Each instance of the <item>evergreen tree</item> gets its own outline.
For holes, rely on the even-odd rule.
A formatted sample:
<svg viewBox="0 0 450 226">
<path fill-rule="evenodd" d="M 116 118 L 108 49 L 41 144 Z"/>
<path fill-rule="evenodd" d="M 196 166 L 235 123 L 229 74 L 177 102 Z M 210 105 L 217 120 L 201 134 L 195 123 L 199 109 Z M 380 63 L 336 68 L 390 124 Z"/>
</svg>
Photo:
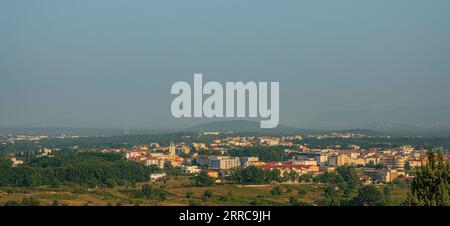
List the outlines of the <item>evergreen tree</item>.
<svg viewBox="0 0 450 226">
<path fill-rule="evenodd" d="M 428 157 L 428 163 L 420 168 L 416 173 L 416 176 L 412 182 L 410 191 L 404 205 L 421 206 L 450 206 L 450 191 L 449 180 L 450 176 L 449 169 L 449 164 L 444 161 L 442 153 L 430 151 L 427 155 Z"/>
<path fill-rule="evenodd" d="M 278 196 L 282 195 L 282 190 L 281 188 L 277 186 L 278 187 L 274 187 L 271 191 L 272 196 Z"/>
<path fill-rule="evenodd" d="M 203 171 L 198 174 L 198 175 L 191 178 L 194 182 L 195 185 L 200 186 L 211 186 L 214 182 L 213 178 L 210 177 L 204 169 Z"/>
<path fill-rule="evenodd" d="M 349 194 L 352 191 L 357 188 L 359 182 L 357 176 L 355 169 L 349 166 L 341 166 L 337 168 L 337 174 L 343 178 L 343 181 L 339 182 L 337 180 L 336 184 L 340 184 L 340 185 L 344 184 L 341 182 L 345 182 L 345 186 L 340 186 L 341 190 L 342 188 L 344 191 L 346 186 L 348 190 L 345 192 Z"/>
</svg>

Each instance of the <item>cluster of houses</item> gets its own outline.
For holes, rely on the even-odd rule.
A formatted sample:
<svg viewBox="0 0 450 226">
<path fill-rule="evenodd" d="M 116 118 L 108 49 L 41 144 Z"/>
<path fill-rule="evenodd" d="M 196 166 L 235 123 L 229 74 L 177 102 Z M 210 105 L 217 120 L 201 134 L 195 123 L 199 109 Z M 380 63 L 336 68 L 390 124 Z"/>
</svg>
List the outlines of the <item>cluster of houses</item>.
<svg viewBox="0 0 450 226">
<path fill-rule="evenodd" d="M 326 172 L 333 172 L 340 166 L 353 166 L 363 169 L 358 171 L 360 179 L 367 183 L 389 183 L 398 178 L 410 179 L 408 171 L 427 163 L 426 150 L 416 150 L 412 147 L 408 146 L 392 149 L 382 149 L 376 148 L 362 149 L 354 145 L 348 150 L 320 149 L 311 149 L 304 145 L 292 144 L 296 140 L 301 140 L 302 136 L 277 137 L 264 136 L 260 137 L 227 137 L 223 139 L 213 139 L 211 143 L 193 143 L 188 146 L 184 143 L 172 144 L 166 147 L 161 146 L 157 143 L 136 147 L 131 150 L 104 150 L 110 152 L 123 152 L 128 160 L 162 168 L 168 165 L 179 168 L 184 174 L 199 174 L 204 168 L 211 177 L 218 178 L 228 175 L 231 170 L 237 167 L 244 167 L 255 166 L 264 170 L 279 170 L 282 176 L 286 173 L 294 172 L 300 175 L 310 174 L 314 176 Z M 244 148 L 257 146 L 280 146 L 285 148 L 285 152 L 292 154 L 294 158 L 286 161 L 274 162 L 262 162 L 255 156 L 241 157 L 224 156 L 225 151 L 235 147 Z M 200 150 L 205 150 L 211 153 L 222 153 L 222 155 L 198 155 Z M 355 137 L 351 134 L 345 134 L 341 136 Z M 197 151 L 191 153 L 191 149 Z"/>
<path fill-rule="evenodd" d="M 313 149 L 298 141 L 303 139 L 301 135 L 280 137 L 264 136 L 230 136 L 222 138 L 218 138 L 216 133 L 204 133 L 199 136 L 215 136 L 209 143 L 194 143 L 187 144 L 183 142 L 176 144 L 172 142 L 167 146 L 161 146 L 158 142 L 134 147 L 130 149 L 106 149 L 101 151 L 107 153 L 114 152 L 123 154 L 127 160 L 150 166 L 158 167 L 162 169 L 168 166 L 177 168 L 186 174 L 197 174 L 204 170 L 213 178 L 219 178 L 228 175 L 233 168 L 254 166 L 264 170 L 280 170 L 281 176 L 294 172 L 299 175 L 309 174 L 314 176 L 326 172 L 333 172 L 340 166 L 353 166 L 358 168 L 359 178 L 365 183 L 389 183 L 399 178 L 410 179 L 408 172 L 427 163 L 427 150 L 417 150 L 410 146 L 388 149 L 373 148 L 363 149 L 355 145 L 350 145 L 346 151 L 340 148 L 328 149 Z M 285 161 L 275 162 L 263 162 L 256 156 L 239 157 L 227 156 L 226 151 L 232 149 L 242 149 L 256 147 L 268 147 L 271 146 L 283 147 L 285 153 L 294 158 Z M 311 135 L 315 137 L 360 137 L 356 134 L 331 134 L 329 135 Z M 39 157 L 47 156 L 51 157 L 54 151 L 59 151 L 59 149 L 50 149 L 44 148 L 39 151 Z M 24 162 L 13 155 L 9 157 L 14 167 L 20 165 Z M 157 180 L 163 178 L 165 173 L 151 175 L 151 180 Z M 448 153 L 445 158 L 450 159 Z"/>
<path fill-rule="evenodd" d="M 52 149 L 48 148 L 42 148 L 41 150 L 40 148 L 36 155 L 37 158 L 44 157 L 54 157 L 53 153 L 58 152 L 62 150 L 57 148 Z M 23 164 L 24 164 L 24 160 L 21 159 L 15 156 L 17 155 L 13 154 L 10 154 L 8 157 L 8 158 L 11 162 L 11 166 L 13 167 L 17 167 Z M 22 152 L 21 154 L 23 154 Z"/>
<path fill-rule="evenodd" d="M 409 177 L 408 172 L 427 163 L 427 150 L 416 150 L 410 146 L 405 146 L 393 149 L 386 149 L 382 150 L 377 148 L 363 149 L 356 147 L 350 150 L 312 149 L 314 150 L 308 150 L 298 153 L 297 159 L 302 160 L 308 159 L 311 160 L 315 160 L 320 168 L 320 172 L 336 170 L 335 169 L 340 166 L 352 166 L 362 168 L 361 179 L 368 183 L 389 183 L 398 178 L 408 179 Z"/>
</svg>

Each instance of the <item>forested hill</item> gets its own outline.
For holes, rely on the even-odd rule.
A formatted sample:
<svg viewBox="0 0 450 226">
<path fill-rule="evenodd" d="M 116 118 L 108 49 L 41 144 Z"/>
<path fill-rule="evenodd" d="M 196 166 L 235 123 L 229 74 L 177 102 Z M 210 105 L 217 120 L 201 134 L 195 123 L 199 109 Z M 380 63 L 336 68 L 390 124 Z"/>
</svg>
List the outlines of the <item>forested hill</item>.
<svg viewBox="0 0 450 226">
<path fill-rule="evenodd" d="M 52 157 L 54 158 L 42 157 L 32 159 L 17 167 L 11 167 L 11 163 L 2 156 L 0 159 L 0 186 L 33 186 L 50 185 L 55 186 L 66 183 L 73 183 L 92 187 L 101 186 L 110 187 L 118 184 L 133 183 L 147 181 L 151 172 L 156 169 L 147 167 L 141 164 L 127 161 L 117 154 L 85 153 L 75 153 L 75 152 Z"/>
</svg>

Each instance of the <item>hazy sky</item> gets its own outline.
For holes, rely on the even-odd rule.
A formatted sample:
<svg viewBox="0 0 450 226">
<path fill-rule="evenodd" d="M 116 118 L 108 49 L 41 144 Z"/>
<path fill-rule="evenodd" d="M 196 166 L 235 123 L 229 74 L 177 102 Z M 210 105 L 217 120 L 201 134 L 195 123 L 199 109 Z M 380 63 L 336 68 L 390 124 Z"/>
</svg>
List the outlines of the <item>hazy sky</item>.
<svg viewBox="0 0 450 226">
<path fill-rule="evenodd" d="M 450 0 L 367 0 L 253 1 L 232 0 L 178 1 L 119 1 L 105 0 L 65 1 L 61 0 L 45 1 L 1 0 L 0 5 L 0 126 L 48 126 L 165 128 L 182 127 L 199 122 L 192 120 L 174 120 L 170 113 L 171 96 L 170 87 L 176 81 L 185 80 L 192 83 L 193 72 L 203 72 L 204 80 L 231 81 L 280 81 L 281 109 L 280 124 L 300 125 L 312 115 L 323 112 L 367 109 L 381 111 L 402 107 L 429 105 L 448 105 L 450 100 Z"/>
</svg>

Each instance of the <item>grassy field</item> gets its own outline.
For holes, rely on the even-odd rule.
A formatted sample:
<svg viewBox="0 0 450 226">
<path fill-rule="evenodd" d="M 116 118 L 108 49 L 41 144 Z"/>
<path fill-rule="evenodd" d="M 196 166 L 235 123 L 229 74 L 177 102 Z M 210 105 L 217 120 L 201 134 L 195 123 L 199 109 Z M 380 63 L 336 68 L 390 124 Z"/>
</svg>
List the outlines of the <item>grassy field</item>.
<svg viewBox="0 0 450 226">
<path fill-rule="evenodd" d="M 73 185 L 66 185 L 56 188 L 52 187 L 22 188 L 4 187 L 0 188 L 0 205 L 3 205 L 9 201 L 15 201 L 20 203 L 25 198 L 32 198 L 39 201 L 40 205 L 51 205 L 55 200 L 60 204 L 74 206 L 91 205 L 96 206 L 119 205 L 166 206 L 186 206 L 190 205 L 227 206 L 270 205 L 274 206 L 287 205 L 291 205 L 289 202 L 290 197 L 295 197 L 302 205 L 318 205 L 323 198 L 323 193 L 324 185 L 307 184 L 287 185 L 257 185 L 251 186 L 223 184 L 225 185 L 215 185 L 208 187 L 199 187 L 193 186 L 189 178 L 180 176 L 181 177 L 171 177 L 164 181 L 143 183 L 134 185 L 122 186 L 118 186 L 114 188 L 107 188 L 89 189 Z M 168 193 L 164 200 L 154 197 L 148 198 L 137 198 L 130 195 L 125 191 L 141 189 L 144 184 L 148 184 L 155 188 L 164 189 Z M 406 198 L 407 188 L 396 188 L 391 191 L 390 204 L 397 205 Z M 284 193 L 278 196 L 273 196 L 270 191 L 276 186 L 280 187 Z M 212 191 L 212 196 L 205 198 L 203 195 L 206 190 Z M 192 193 L 191 197 L 187 197 L 187 193 Z M 299 193 L 299 189 L 304 192 Z"/>
</svg>

